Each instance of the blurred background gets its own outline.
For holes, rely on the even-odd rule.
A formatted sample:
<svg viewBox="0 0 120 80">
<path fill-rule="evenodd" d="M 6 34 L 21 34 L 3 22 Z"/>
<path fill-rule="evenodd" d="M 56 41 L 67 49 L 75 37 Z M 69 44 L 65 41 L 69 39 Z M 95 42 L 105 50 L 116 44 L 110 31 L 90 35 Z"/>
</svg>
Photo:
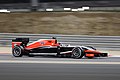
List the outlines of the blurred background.
<svg viewBox="0 0 120 80">
<path fill-rule="evenodd" d="M 25 33 L 31 33 L 50 34 L 65 34 L 84 35 L 100 35 L 119 36 L 120 34 L 120 12 L 119 14 L 120 8 L 120 0 L 0 0 L 0 10 L 5 9 L 12 12 L 9 14 L 0 14 L 0 27 L 2 27 L 0 30 L 1 33 Z M 89 7 L 87 10 L 79 11 L 82 7 Z M 68 8 L 68 10 L 66 10 L 63 8 Z M 47 9 L 52 9 L 49 11 L 47 11 Z"/>
<path fill-rule="evenodd" d="M 0 13 L 0 32 L 1 42 L 2 46 L 11 46 L 11 39 L 15 38 L 16 37 L 31 37 L 31 41 L 34 41 L 41 38 L 49 38 L 55 35 L 50 35 L 51 34 L 56 34 L 56 38 L 57 36 L 61 42 L 68 44 L 75 44 L 75 45 L 79 43 L 79 45 L 92 45 L 98 48 L 107 49 L 115 49 L 119 50 L 120 42 L 120 11 L 120 0 L 0 0 L 0 10 L 5 9 L 11 12 L 12 13 Z M 76 36 L 72 36 L 70 37 L 74 39 L 73 40 L 67 41 L 68 40 L 68 36 L 64 36 L 65 39 L 58 34 L 69 35 L 79 35 L 76 39 Z M 82 11 L 76 10 L 83 7 L 89 7 L 89 9 Z M 47 9 L 52 9 L 49 11 L 45 10 Z M 83 36 L 80 35 L 89 35 L 90 36 Z M 63 9 L 68 7 L 68 10 Z M 47 36 L 43 34 L 50 34 L 48 35 Z M 14 34 L 16 33 L 20 33 L 20 34 Z M 36 34 L 36 35 L 32 35 L 32 34 Z M 41 34 L 39 35 L 37 36 L 37 34 Z M 21 33 L 25 33 L 23 34 L 22 35 Z M 42 36 L 44 35 L 45 37 Z M 79 37 L 79 42 L 78 40 Z"/>
</svg>

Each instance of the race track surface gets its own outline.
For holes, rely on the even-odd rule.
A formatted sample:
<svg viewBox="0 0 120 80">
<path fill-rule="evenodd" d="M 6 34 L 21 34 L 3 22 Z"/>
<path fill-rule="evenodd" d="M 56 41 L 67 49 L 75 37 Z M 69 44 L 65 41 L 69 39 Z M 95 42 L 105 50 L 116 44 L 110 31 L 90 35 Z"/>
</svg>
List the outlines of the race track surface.
<svg viewBox="0 0 120 80">
<path fill-rule="evenodd" d="M 41 55 L 41 56 L 30 57 L 24 56 L 20 58 L 16 58 L 14 57 L 10 54 L 0 54 L 0 80 L 102 80 L 119 80 L 120 78 L 120 58 L 118 57 L 100 58 L 89 59 L 85 58 L 81 59 L 63 58 L 59 58 L 55 56 L 51 55 L 47 55 L 45 56 Z"/>
</svg>

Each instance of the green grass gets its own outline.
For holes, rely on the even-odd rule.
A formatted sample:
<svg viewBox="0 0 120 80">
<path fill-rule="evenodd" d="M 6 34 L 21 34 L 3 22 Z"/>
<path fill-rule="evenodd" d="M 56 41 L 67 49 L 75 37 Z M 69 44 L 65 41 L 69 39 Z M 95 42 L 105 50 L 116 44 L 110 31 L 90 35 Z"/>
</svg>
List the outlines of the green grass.
<svg viewBox="0 0 120 80">
<path fill-rule="evenodd" d="M 36 12 L 32 13 L 20 13 L 0 14 L 0 32 L 3 33 L 32 33 L 49 34 L 69 34 L 86 35 L 105 35 L 120 36 L 120 12 Z"/>
</svg>

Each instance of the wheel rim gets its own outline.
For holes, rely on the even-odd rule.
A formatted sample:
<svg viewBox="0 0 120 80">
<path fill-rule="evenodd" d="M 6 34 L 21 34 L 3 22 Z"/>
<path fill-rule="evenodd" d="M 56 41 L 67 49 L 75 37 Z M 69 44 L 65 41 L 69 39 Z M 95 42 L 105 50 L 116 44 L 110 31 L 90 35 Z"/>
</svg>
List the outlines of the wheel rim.
<svg viewBox="0 0 120 80">
<path fill-rule="evenodd" d="M 20 56 L 21 55 L 21 51 L 20 48 L 16 47 L 16 49 L 15 47 L 13 51 L 14 55 L 15 56 Z"/>
<path fill-rule="evenodd" d="M 74 50 L 73 53 L 74 57 L 79 58 L 81 55 L 81 50 L 78 48 Z"/>
</svg>

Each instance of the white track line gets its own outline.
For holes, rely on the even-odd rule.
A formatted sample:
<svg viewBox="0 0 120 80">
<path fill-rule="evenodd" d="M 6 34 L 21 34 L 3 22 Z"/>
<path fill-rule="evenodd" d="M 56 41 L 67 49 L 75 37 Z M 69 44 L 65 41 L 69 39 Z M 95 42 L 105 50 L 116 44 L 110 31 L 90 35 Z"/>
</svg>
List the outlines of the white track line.
<svg viewBox="0 0 120 80">
<path fill-rule="evenodd" d="M 120 57 L 120 55 L 111 55 L 113 56 L 108 56 L 111 57 Z"/>
<path fill-rule="evenodd" d="M 80 62 L 82 61 L 77 62 L 69 61 L 71 62 L 65 61 L 25 61 L 11 60 L 0 60 L 0 63 L 38 63 L 51 64 L 120 64 L 120 62 Z"/>
</svg>

